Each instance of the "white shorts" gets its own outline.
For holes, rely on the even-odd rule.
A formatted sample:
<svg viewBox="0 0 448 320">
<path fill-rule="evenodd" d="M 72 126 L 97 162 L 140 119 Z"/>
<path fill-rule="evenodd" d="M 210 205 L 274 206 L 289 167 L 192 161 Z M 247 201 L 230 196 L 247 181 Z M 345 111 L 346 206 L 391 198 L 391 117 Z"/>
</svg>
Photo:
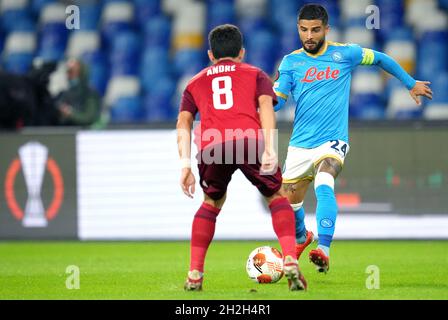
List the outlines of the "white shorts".
<svg viewBox="0 0 448 320">
<path fill-rule="evenodd" d="M 313 180 L 316 173 L 316 166 L 323 158 L 333 158 L 339 161 L 342 166 L 349 151 L 349 144 L 341 140 L 333 140 L 311 149 L 288 146 L 288 151 L 283 170 L 283 183 L 296 183 L 302 180 Z"/>
</svg>

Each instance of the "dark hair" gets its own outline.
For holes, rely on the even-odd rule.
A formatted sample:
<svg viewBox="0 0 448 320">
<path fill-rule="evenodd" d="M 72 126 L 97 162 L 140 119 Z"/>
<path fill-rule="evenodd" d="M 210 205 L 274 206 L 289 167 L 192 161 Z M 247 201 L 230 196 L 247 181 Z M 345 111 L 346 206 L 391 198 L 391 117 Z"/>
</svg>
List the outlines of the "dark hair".
<svg viewBox="0 0 448 320">
<path fill-rule="evenodd" d="M 298 14 L 298 20 L 304 19 L 305 20 L 321 20 L 324 26 L 328 24 L 328 14 L 326 10 L 322 5 L 316 4 L 305 4 L 300 10 Z"/>
<path fill-rule="evenodd" d="M 243 38 L 242 34 L 239 29 L 235 26 L 230 24 L 226 24 L 215 27 L 213 30 L 211 30 L 208 37 L 209 41 L 209 45 L 214 57 L 218 59 L 226 57 L 230 57 L 234 58 L 238 56 L 243 45 Z"/>
</svg>

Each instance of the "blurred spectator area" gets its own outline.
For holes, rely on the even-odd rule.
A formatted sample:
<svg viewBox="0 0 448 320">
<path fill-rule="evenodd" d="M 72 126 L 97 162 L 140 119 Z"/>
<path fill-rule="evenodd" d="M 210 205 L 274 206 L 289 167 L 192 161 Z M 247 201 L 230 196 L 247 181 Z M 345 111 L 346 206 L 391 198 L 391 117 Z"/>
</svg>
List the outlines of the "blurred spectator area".
<svg viewBox="0 0 448 320">
<path fill-rule="evenodd" d="M 202 0 L 90 0 L 68 1 L 44 0 L 0 0 L 0 45 L 2 69 L 17 74 L 26 74 L 35 58 L 46 61 L 61 61 L 70 57 L 80 57 L 89 67 L 89 84 L 103 96 L 113 123 L 145 123 L 175 120 L 181 94 L 188 80 L 196 73 L 208 65 L 207 50 L 207 34 L 216 24 L 231 23 L 238 25 L 244 34 L 247 52 L 246 61 L 260 67 L 272 76 L 283 56 L 300 47 L 296 24 L 297 10 L 304 4 L 310 2 L 323 4 L 329 12 L 331 29 L 329 39 L 338 42 L 351 42 L 382 51 L 392 56 L 416 79 L 430 81 L 435 95 L 432 101 L 424 99 L 424 108 L 417 108 L 407 91 L 398 81 L 387 76 L 377 67 L 358 67 L 353 75 L 350 115 L 354 119 L 448 119 L 448 0 Z M 372 3 L 380 8 L 380 30 L 368 30 L 365 25 L 367 16 L 366 9 Z M 70 30 L 66 27 L 67 5 L 78 5 L 80 12 L 80 29 Z M 288 106 L 277 115 L 280 120 L 292 120 L 294 104 L 289 100 Z"/>
</svg>

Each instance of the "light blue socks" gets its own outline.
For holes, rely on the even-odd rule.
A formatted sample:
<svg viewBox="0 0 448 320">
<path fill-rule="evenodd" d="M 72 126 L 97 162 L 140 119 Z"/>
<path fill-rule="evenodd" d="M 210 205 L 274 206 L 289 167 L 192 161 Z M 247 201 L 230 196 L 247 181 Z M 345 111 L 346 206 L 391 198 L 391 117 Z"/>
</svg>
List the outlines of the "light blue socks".
<svg viewBox="0 0 448 320">
<path fill-rule="evenodd" d="M 338 208 L 334 191 L 334 178 L 330 173 L 320 172 L 316 175 L 315 182 L 315 192 L 317 201 L 316 216 L 318 232 L 318 246 L 328 257 L 330 252 L 330 246 L 333 238 Z"/>
<path fill-rule="evenodd" d="M 306 230 L 304 221 L 305 215 L 304 209 L 302 205 L 303 205 L 303 202 L 302 202 L 298 204 L 293 204 L 291 205 L 294 211 L 296 222 L 296 242 L 300 244 L 305 242 L 306 240 Z"/>
</svg>

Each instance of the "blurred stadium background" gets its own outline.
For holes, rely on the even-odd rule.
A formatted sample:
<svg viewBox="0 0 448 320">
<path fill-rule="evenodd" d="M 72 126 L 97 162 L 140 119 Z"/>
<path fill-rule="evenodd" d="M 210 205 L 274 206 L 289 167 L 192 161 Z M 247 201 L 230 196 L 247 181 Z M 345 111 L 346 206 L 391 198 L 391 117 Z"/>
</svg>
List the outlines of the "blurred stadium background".
<svg viewBox="0 0 448 320">
<path fill-rule="evenodd" d="M 354 72 L 350 114 L 353 119 L 448 119 L 448 28 L 448 0 L 313 0 L 97 0 L 62 1 L 50 0 L 0 0 L 0 39 L 1 67 L 6 71 L 18 74 L 26 74 L 35 59 L 46 61 L 61 61 L 70 57 L 80 57 L 90 68 L 89 84 L 103 96 L 104 109 L 110 116 L 111 123 L 149 123 L 175 120 L 181 92 L 192 75 L 208 65 L 206 53 L 208 31 L 214 26 L 224 23 L 235 23 L 244 33 L 248 62 L 260 67 L 270 74 L 274 74 L 277 66 L 283 56 L 300 47 L 296 25 L 297 9 L 306 2 L 322 3 L 329 10 L 331 30 L 330 40 L 341 42 L 352 42 L 387 53 L 393 57 L 416 79 L 432 81 L 434 101 L 424 100 L 424 108 L 418 108 L 409 97 L 407 91 L 397 80 L 386 76 L 376 67 L 359 68 Z M 366 8 L 372 4 L 380 8 L 380 29 L 366 30 Z M 80 28 L 73 30 L 66 29 L 67 5 L 76 4 L 80 10 Z M 64 88 L 64 77 L 56 77 L 50 85 L 54 95 Z M 292 103 L 279 114 L 279 120 L 291 120 L 293 116 Z"/>
</svg>

